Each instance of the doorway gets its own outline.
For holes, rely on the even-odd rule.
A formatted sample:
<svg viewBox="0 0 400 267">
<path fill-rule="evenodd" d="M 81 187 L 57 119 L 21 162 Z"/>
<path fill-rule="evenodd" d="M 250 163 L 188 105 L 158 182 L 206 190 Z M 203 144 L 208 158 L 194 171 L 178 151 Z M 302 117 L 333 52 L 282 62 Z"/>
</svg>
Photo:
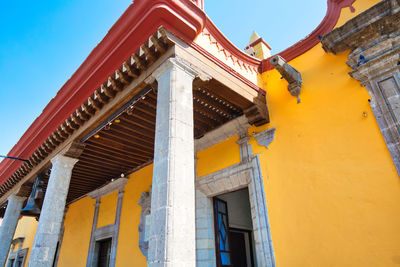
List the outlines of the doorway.
<svg viewBox="0 0 400 267">
<path fill-rule="evenodd" d="M 248 188 L 247 188 L 213 197 L 215 238 L 216 245 L 217 267 L 231 266 L 232 267 L 254 267 L 254 258 L 253 250 L 254 244 L 252 219 L 250 205 Z"/>
</svg>

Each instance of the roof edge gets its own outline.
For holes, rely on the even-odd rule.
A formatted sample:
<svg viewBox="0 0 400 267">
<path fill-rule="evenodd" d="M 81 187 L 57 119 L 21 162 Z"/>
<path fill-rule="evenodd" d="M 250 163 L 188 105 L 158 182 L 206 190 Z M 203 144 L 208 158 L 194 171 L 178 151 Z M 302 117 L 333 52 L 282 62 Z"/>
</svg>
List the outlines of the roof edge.
<svg viewBox="0 0 400 267">
<path fill-rule="evenodd" d="M 185 0 L 155 0 L 151 1 L 143 0 L 135 0 L 111 28 L 103 39 L 92 51 L 82 64 L 57 93 L 10 151 L 8 155 L 27 159 L 68 117 L 74 111 L 120 66 L 132 53 L 138 49 L 143 42 L 161 26 L 188 43 L 191 43 L 204 27 L 206 19 L 204 11 L 191 1 Z M 5 158 L 0 164 L 0 185 L 4 183 L 23 163 L 6 159 Z"/>
<path fill-rule="evenodd" d="M 332 30 L 336 25 L 339 19 L 342 9 L 346 7 L 350 8 L 351 12 L 355 12 L 355 8 L 351 5 L 357 0 L 328 0 L 327 6 L 328 5 L 326 14 L 324 18 L 318 26 L 308 36 L 286 49 L 275 55 L 279 55 L 283 58 L 288 62 L 299 56 L 303 54 L 315 46 L 320 42 L 320 37 L 326 34 Z M 270 58 L 262 60 L 261 73 L 273 69 L 273 67 L 269 62 Z"/>
</svg>

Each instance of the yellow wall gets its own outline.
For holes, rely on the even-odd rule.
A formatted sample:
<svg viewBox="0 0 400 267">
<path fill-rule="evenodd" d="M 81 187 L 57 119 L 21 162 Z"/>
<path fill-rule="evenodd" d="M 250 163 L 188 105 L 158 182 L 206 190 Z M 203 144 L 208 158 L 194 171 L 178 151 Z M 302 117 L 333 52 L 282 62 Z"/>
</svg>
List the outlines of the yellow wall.
<svg viewBox="0 0 400 267">
<path fill-rule="evenodd" d="M 271 119 L 271 123 L 263 128 L 248 130 L 257 132 L 267 127 L 276 127 L 276 137 L 269 149 L 257 145 L 252 138 L 253 151 L 260 154 L 276 261 L 278 266 L 392 266 L 400 264 L 400 207 L 400 181 L 371 109 L 367 101 L 370 97 L 366 90 L 347 74 L 351 70 L 345 63 L 347 59 L 347 53 L 336 55 L 326 54 L 319 45 L 289 63 L 301 72 L 304 82 L 301 94 L 301 104 L 296 104 L 296 98 L 292 97 L 287 90 L 287 84 L 275 70 L 263 74 Z M 356 1 L 355 7 L 358 12 L 378 1 Z M 346 10 L 339 23 L 347 20 L 352 13 Z M 363 118 L 363 112 L 367 112 L 368 116 Z"/>
<path fill-rule="evenodd" d="M 400 181 L 369 104 L 367 91 L 348 75 L 349 69 L 346 64 L 347 53 L 336 55 L 326 54 L 319 45 L 289 63 L 302 73 L 304 84 L 300 95 L 302 102 L 296 105 L 296 98 L 289 94 L 286 83 L 274 69 L 259 77 L 268 93 L 267 97 L 271 119 L 267 126 L 249 128 L 249 134 L 276 126 L 276 137 L 268 149 L 257 144 L 254 138 L 250 139 L 254 152 L 260 155 L 272 237 L 277 266 L 394 266 L 400 264 Z M 116 266 L 146 266 L 146 261 L 138 246 L 139 235 L 138 230 L 141 208 L 137 203 L 141 193 L 150 189 L 152 177 L 152 164 L 132 174 L 125 188 Z M 94 200 L 86 197 L 70 205 L 65 222 L 66 227 L 58 266 L 85 266 L 87 257 L 94 210 Z M 240 154 L 236 136 L 198 153 L 197 175 L 202 176 L 239 162 Z M 98 227 L 114 222 L 116 204 L 115 193 L 102 199 Z M 37 222 L 22 218 L 18 226 L 16 238 L 23 228 L 27 237 L 23 245 L 31 246 Z M 357 13 L 350 13 L 347 7 L 343 12 L 338 25 L 378 1 L 359 0 L 354 3 Z M 365 111 L 369 116 L 363 117 Z"/>
<path fill-rule="evenodd" d="M 141 207 L 137 204 L 139 200 L 141 193 L 151 189 L 152 173 L 152 164 L 130 175 L 125 190 L 122 207 L 121 220 L 116 263 L 117 267 L 146 266 L 146 259 L 140 251 L 139 246 L 139 235 L 138 228 L 140 221 L 140 217 Z M 86 197 L 72 204 L 71 204 L 66 216 L 65 223 L 65 232 L 60 254 L 59 266 L 86 266 L 93 220 L 95 200 Z M 117 191 L 101 198 L 98 222 L 97 227 L 102 227 L 114 223 L 117 201 Z"/>
<path fill-rule="evenodd" d="M 58 262 L 58 267 L 82 266 L 86 266 L 86 262 L 88 253 L 89 246 L 94 213 L 94 208 L 95 201 L 89 197 L 86 197 L 70 205 L 65 218 L 65 229 Z"/>
<path fill-rule="evenodd" d="M 140 221 L 140 215 L 142 208 L 137 204 L 140 198 L 141 193 L 151 189 L 152 173 L 153 165 L 150 165 L 132 174 L 125 188 L 125 194 L 123 202 L 121 218 L 120 230 L 116 263 L 116 266 L 126 267 L 137 266 L 147 266 L 145 255 L 144 257 L 139 248 L 139 235 L 138 228 Z"/>
<path fill-rule="evenodd" d="M 24 216 L 26 217 L 21 217 L 18 222 L 18 224 L 13 239 L 21 237 L 24 237 L 25 239 L 23 243 L 22 249 L 27 248 L 28 248 L 28 253 L 27 257 L 25 261 L 25 266 L 27 266 L 33 243 L 37 225 L 37 222 L 35 218 L 31 217 L 28 217 Z M 14 250 L 15 251 L 17 251 L 18 246 L 17 244 Z"/>
<path fill-rule="evenodd" d="M 229 166 L 240 162 L 240 154 L 239 147 L 236 143 L 238 136 L 235 136 L 197 153 L 197 176 L 200 177 L 207 174 L 220 170 Z"/>
<path fill-rule="evenodd" d="M 99 228 L 105 226 L 116 223 L 115 222 L 115 218 L 117 205 L 117 199 L 118 191 L 116 191 L 112 193 L 105 196 L 100 199 L 100 205 L 99 210 L 97 227 Z"/>
</svg>

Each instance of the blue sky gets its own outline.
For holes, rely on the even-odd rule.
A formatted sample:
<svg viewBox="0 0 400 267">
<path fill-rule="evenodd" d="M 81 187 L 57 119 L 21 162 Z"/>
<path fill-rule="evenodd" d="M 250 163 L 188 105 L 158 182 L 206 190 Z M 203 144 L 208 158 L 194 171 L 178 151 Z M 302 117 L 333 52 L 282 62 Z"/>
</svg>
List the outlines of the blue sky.
<svg viewBox="0 0 400 267">
<path fill-rule="evenodd" d="M 29 1 L 15 0 L 13 1 L 0 1 L 0 9 L 2 13 L 0 17 L 0 123 L 0 155 L 7 154 L 46 105 L 85 59 L 90 52 L 105 35 L 109 29 L 133 0 L 99 0 Z M 273 47 L 273 54 L 280 51 L 306 36 L 319 24 L 326 12 L 326 0 L 309 0 L 305 1 L 291 0 L 274 1 L 270 0 L 241 1 L 236 0 L 205 0 L 206 12 L 225 35 L 239 48 L 245 48 L 254 29 Z"/>
</svg>

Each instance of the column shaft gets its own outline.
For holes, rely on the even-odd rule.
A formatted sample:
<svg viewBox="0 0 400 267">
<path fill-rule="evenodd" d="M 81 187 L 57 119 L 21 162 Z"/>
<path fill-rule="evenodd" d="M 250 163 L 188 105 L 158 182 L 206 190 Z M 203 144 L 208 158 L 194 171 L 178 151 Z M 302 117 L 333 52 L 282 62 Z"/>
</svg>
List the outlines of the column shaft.
<svg viewBox="0 0 400 267">
<path fill-rule="evenodd" d="M 63 218 L 63 215 L 73 167 L 78 160 L 73 158 L 68 157 L 61 155 L 57 155 L 51 160 L 52 164 L 51 172 L 39 221 L 28 265 L 29 267 L 44 266 L 51 267 L 53 263 L 55 252 Z"/>
<path fill-rule="evenodd" d="M 6 259 L 7 259 L 10 247 L 15 231 L 18 221 L 23 203 L 26 198 L 24 197 L 19 197 L 13 194 L 8 198 L 8 202 L 5 214 L 2 223 L 0 227 L 0 266 L 5 266 Z"/>
<path fill-rule="evenodd" d="M 195 199 L 194 176 L 194 151 L 193 128 L 193 109 L 192 86 L 195 73 L 192 69 L 177 59 L 168 59 L 153 75 L 157 78 L 158 88 L 155 143 L 153 175 L 149 245 L 148 266 L 195 266 Z"/>
</svg>

